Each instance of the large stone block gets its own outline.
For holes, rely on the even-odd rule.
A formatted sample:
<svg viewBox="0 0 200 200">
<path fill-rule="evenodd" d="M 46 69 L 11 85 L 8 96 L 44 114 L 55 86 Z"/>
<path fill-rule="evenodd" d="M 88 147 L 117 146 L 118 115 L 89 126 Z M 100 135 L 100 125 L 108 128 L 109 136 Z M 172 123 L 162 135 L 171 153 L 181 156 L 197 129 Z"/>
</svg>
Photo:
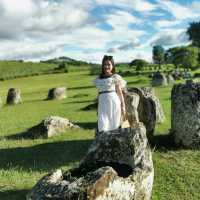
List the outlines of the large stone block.
<svg viewBox="0 0 200 200">
<path fill-rule="evenodd" d="M 53 173 L 51 173 L 42 178 L 32 189 L 27 196 L 27 200 L 49 199 L 82 200 L 150 200 L 152 191 L 154 172 L 151 152 L 148 143 L 146 135 L 146 128 L 141 124 L 138 128 L 119 129 L 114 131 L 106 132 L 98 135 L 90 147 L 86 155 L 78 167 L 67 171 L 63 174 L 60 169 Z"/>
<path fill-rule="evenodd" d="M 7 104 L 11 105 L 16 104 L 18 104 L 22 102 L 21 96 L 21 92 L 20 89 L 12 88 L 10 88 L 7 95 L 7 101 L 6 99 Z"/>
<path fill-rule="evenodd" d="M 137 109 L 140 123 L 141 122 L 143 122 L 147 130 L 147 136 L 151 136 L 153 135 L 156 123 L 162 123 L 165 119 L 164 113 L 161 105 L 159 100 L 155 95 L 153 88 L 149 87 L 137 88 L 131 87 L 133 88 L 129 88 L 127 94 L 125 95 L 125 99 L 131 99 L 131 95 L 133 100 L 132 104 L 130 102 L 126 100 L 126 103 L 130 104 L 125 106 L 129 109 L 129 115 L 127 116 L 130 116 L 131 112 L 131 107 L 133 107 L 132 110 L 134 110 L 134 106 L 131 105 L 133 104 L 136 104 L 134 103 L 135 101 L 138 105 L 137 101 L 133 99 L 136 99 L 135 95 L 139 95 L 139 104 L 137 107 Z M 134 115 L 135 115 L 134 111 L 133 114 Z"/>
<path fill-rule="evenodd" d="M 178 84 L 173 87 L 171 95 L 172 102 L 171 103 L 171 131 L 174 137 L 174 142 L 178 145 L 184 145 L 182 146 L 193 148 L 200 147 L 200 83 L 194 83 L 190 81 L 189 81 L 185 84 Z"/>
</svg>

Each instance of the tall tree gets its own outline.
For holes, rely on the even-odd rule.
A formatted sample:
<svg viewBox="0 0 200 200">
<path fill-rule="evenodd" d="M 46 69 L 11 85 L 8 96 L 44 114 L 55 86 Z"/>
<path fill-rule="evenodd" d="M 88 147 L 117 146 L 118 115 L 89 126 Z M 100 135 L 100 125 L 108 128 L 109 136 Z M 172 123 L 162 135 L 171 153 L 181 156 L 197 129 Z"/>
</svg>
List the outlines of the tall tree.
<svg viewBox="0 0 200 200">
<path fill-rule="evenodd" d="M 192 45 L 198 47 L 198 63 L 200 63 L 200 21 L 198 22 L 194 22 L 190 23 L 190 25 L 187 30 L 187 35 L 188 33 L 189 38 L 192 42 Z"/>
<path fill-rule="evenodd" d="M 195 67 L 197 65 L 198 61 L 198 49 L 199 48 L 190 46 L 186 47 L 182 46 L 184 47 L 175 47 L 170 49 L 166 52 L 165 56 L 167 63 L 171 63 L 175 65 L 177 67 L 182 67 L 186 69 Z"/>
<path fill-rule="evenodd" d="M 150 64 L 146 61 L 142 59 L 136 59 L 132 61 L 131 62 L 129 65 L 130 66 L 135 66 L 136 67 L 136 71 L 139 71 L 143 69 L 149 65 Z"/>
<path fill-rule="evenodd" d="M 163 64 L 165 59 L 165 52 L 164 48 L 160 45 L 155 45 L 157 46 L 153 46 L 153 59 L 154 63 L 159 65 L 159 68 L 161 68 L 161 64 Z"/>
<path fill-rule="evenodd" d="M 188 33 L 189 38 L 192 42 L 193 46 L 195 46 L 200 48 L 200 22 L 194 22 L 190 23 L 190 25 L 187 30 L 187 35 Z"/>
</svg>

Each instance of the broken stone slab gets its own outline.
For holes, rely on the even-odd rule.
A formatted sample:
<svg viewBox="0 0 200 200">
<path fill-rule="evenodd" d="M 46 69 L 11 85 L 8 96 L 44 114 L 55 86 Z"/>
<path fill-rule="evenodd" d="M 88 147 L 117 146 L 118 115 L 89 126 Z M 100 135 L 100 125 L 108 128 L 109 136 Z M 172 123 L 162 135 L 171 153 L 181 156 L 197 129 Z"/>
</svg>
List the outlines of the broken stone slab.
<svg viewBox="0 0 200 200">
<path fill-rule="evenodd" d="M 21 93 L 20 89 L 14 88 L 10 88 L 8 91 L 6 103 L 9 105 L 12 105 L 22 103 L 21 94 Z"/>
<path fill-rule="evenodd" d="M 200 83 L 197 83 L 189 81 L 185 84 L 178 84 L 174 85 L 174 86 L 171 93 L 171 132 L 173 135 L 174 140 L 175 144 L 190 148 L 199 148 L 200 146 Z"/>
<path fill-rule="evenodd" d="M 165 74 L 159 72 L 155 72 L 153 75 L 152 80 L 152 86 L 164 86 L 168 85 L 167 79 L 165 75 Z"/>
<path fill-rule="evenodd" d="M 74 124 L 68 119 L 56 116 L 50 116 L 42 121 L 42 122 L 35 126 L 27 130 L 27 132 L 25 135 L 25 137 L 36 138 L 42 137 L 47 138 L 62 134 L 63 133 L 68 130 L 72 128 L 80 128 L 79 126 Z"/>
<path fill-rule="evenodd" d="M 154 131 L 156 123 L 160 123 L 164 122 L 165 118 L 163 110 L 161 105 L 159 99 L 155 96 L 154 89 L 150 87 L 144 87 L 140 88 L 132 87 L 133 88 L 129 88 L 128 91 L 125 96 L 125 99 L 128 98 L 130 99 L 131 96 L 135 96 L 135 94 L 139 95 L 139 104 L 137 108 L 139 120 L 141 122 L 143 122 L 147 130 L 147 136 L 152 136 L 154 133 Z M 128 116 L 131 116 L 131 109 L 134 110 L 133 106 L 131 106 L 135 104 L 134 102 L 130 103 L 127 103 L 130 105 L 126 105 L 126 106 L 129 111 L 128 110 L 129 114 Z M 133 115 L 135 115 L 134 112 Z"/>
<path fill-rule="evenodd" d="M 53 88 L 49 90 L 47 100 L 56 100 L 54 99 L 58 100 L 61 100 L 66 98 L 67 96 L 67 88 L 65 87 L 56 87 L 58 88 Z"/>
<path fill-rule="evenodd" d="M 151 200 L 151 195 L 154 175 L 154 171 L 151 152 L 147 140 L 145 127 L 141 124 L 138 128 L 119 129 L 103 133 L 98 135 L 90 147 L 86 155 L 81 162 L 78 168 L 72 169 L 62 173 L 60 169 L 43 177 L 33 188 L 27 195 L 27 200 L 45 199 L 86 200 L 109 200 L 113 199 L 118 200 Z"/>
</svg>

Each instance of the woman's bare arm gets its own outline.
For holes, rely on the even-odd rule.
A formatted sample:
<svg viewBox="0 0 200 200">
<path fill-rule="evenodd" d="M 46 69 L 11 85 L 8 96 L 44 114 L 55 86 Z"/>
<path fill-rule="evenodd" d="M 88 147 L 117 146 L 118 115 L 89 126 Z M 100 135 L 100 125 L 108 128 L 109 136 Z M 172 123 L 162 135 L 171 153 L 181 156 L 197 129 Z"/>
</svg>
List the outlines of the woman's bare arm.
<svg viewBox="0 0 200 200">
<path fill-rule="evenodd" d="M 122 90 L 119 84 L 116 85 L 116 90 L 121 102 L 121 109 L 123 118 L 125 119 L 125 103 L 123 95 Z"/>
</svg>

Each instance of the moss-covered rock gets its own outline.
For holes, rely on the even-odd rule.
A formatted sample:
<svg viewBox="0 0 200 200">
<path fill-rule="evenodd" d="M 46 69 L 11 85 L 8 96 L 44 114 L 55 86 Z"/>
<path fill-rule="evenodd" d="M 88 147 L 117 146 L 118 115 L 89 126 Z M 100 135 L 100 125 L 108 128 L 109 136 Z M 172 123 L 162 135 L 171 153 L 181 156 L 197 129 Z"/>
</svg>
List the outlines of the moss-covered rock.
<svg viewBox="0 0 200 200">
<path fill-rule="evenodd" d="M 195 148 L 200 147 L 200 83 L 194 83 L 188 80 L 186 84 L 178 84 L 173 86 L 171 97 L 172 95 L 171 116 L 171 134 L 172 132 L 174 138 L 174 142 L 178 145 L 182 145 L 186 147 L 193 148 Z"/>
<path fill-rule="evenodd" d="M 63 173 L 59 170 L 44 177 L 38 182 L 27 196 L 27 200 L 51 199 L 80 200 L 150 200 L 153 183 L 153 178 L 154 172 L 151 152 L 147 140 L 145 127 L 141 125 L 135 129 L 131 128 L 112 131 L 103 133 L 98 135 L 90 147 L 86 155 L 81 162 L 78 168 L 71 169 Z"/>
</svg>

